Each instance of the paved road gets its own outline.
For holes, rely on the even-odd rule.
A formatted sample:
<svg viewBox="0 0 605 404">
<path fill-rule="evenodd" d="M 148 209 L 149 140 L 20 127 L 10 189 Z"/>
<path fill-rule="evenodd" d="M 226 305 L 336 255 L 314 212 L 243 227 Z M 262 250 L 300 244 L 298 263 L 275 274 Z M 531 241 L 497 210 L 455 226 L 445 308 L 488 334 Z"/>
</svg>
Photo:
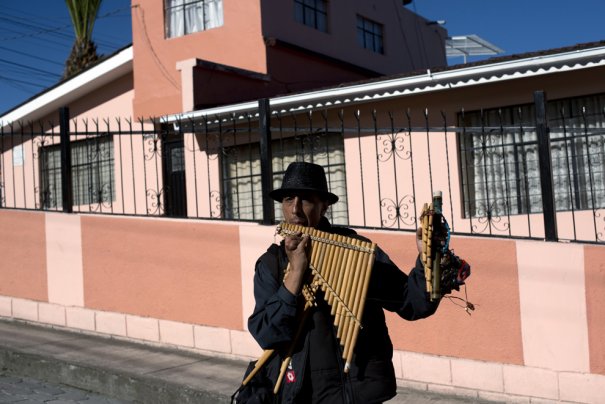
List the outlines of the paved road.
<svg viewBox="0 0 605 404">
<path fill-rule="evenodd" d="M 5 374 L 0 372 L 0 403 L 10 403 L 29 404 L 37 403 L 60 404 L 73 404 L 77 403 L 94 404 L 121 404 L 127 402 L 118 400 L 94 393 L 59 384 L 49 383 L 27 377 L 23 377 Z"/>
</svg>

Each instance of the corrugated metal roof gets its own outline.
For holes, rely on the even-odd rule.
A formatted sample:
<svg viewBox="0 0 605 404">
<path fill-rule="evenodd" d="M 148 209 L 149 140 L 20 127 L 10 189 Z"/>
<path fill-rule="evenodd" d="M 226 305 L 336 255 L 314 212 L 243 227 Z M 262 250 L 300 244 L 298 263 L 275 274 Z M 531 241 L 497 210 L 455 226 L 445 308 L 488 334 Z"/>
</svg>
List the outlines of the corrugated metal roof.
<svg viewBox="0 0 605 404">
<path fill-rule="evenodd" d="M 485 61 L 417 72 L 389 76 L 294 94 L 272 97 L 269 102 L 273 113 L 280 113 L 319 108 L 337 105 L 347 105 L 442 90 L 483 84 L 595 67 L 605 65 L 605 41 L 543 51 L 492 58 Z M 251 101 L 185 113 L 165 116 L 162 121 L 169 122 L 227 115 L 242 117 L 255 116 L 258 105 L 256 101 Z"/>
</svg>

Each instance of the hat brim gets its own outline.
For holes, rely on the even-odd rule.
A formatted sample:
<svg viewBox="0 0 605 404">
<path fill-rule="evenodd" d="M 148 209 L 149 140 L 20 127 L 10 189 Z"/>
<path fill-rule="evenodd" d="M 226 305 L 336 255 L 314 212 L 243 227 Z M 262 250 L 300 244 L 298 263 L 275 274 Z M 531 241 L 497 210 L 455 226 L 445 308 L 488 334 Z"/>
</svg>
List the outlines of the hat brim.
<svg viewBox="0 0 605 404">
<path fill-rule="evenodd" d="M 284 197 L 289 194 L 300 192 L 311 192 L 319 195 L 321 199 L 326 201 L 330 205 L 334 204 L 339 200 L 338 196 L 332 193 L 315 189 L 305 188 L 299 188 L 293 189 L 291 188 L 287 189 L 283 189 L 279 188 L 269 192 L 269 196 L 274 200 L 281 203 Z"/>
</svg>

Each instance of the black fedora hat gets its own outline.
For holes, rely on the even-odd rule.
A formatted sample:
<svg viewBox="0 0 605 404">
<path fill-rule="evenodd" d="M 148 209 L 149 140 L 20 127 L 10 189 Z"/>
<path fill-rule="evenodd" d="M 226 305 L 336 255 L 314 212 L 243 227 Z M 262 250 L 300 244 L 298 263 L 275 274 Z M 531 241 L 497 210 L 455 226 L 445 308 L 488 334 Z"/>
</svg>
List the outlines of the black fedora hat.
<svg viewBox="0 0 605 404">
<path fill-rule="evenodd" d="M 338 196 L 328 191 L 325 172 L 323 167 L 314 163 L 302 162 L 293 162 L 288 166 L 284 175 L 281 188 L 276 189 L 270 192 L 269 196 L 276 201 L 281 202 L 285 196 L 294 192 L 312 192 L 317 193 L 320 197 L 331 205 L 338 201 Z"/>
</svg>

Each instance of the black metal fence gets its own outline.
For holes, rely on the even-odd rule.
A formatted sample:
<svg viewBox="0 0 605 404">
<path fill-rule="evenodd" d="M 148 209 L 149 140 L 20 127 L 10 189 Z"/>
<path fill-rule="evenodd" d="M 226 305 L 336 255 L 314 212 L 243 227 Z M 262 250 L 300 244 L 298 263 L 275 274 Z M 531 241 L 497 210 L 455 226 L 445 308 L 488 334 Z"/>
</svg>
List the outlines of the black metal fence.
<svg viewBox="0 0 605 404">
<path fill-rule="evenodd" d="M 605 243 L 605 96 L 579 100 L 559 100 L 547 103 L 542 93 L 536 92 L 533 104 L 499 109 L 471 111 L 377 111 L 366 106 L 356 110 L 336 109 L 296 112 L 272 112 L 266 99 L 256 109 L 240 115 L 210 116 L 171 122 L 159 120 L 70 120 L 68 109 L 61 109 L 59 123 L 13 123 L 0 132 L 0 206 L 5 209 L 53 210 L 79 213 L 240 220 L 270 224 L 281 219 L 280 206 L 267 197 L 268 190 L 279 186 L 283 172 L 291 161 L 311 161 L 324 165 L 331 190 L 341 198 L 327 213 L 334 223 L 359 227 L 414 231 L 423 202 L 429 202 L 433 191 L 443 191 L 444 209 L 453 233 L 503 237 L 578 241 L 592 243 Z"/>
</svg>

